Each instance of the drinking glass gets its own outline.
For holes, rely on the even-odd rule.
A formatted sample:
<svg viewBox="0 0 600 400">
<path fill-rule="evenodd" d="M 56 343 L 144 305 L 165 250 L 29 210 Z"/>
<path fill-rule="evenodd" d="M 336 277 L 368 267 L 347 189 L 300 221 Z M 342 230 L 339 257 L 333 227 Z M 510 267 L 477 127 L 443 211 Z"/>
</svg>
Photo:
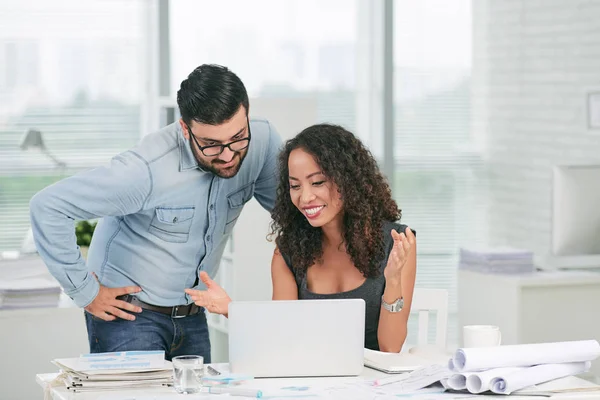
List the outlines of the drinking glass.
<svg viewBox="0 0 600 400">
<path fill-rule="evenodd" d="M 173 369 L 173 382 L 175 390 L 179 393 L 186 394 L 200 393 L 202 385 L 202 379 L 204 372 L 204 361 L 202 356 L 190 355 L 176 356 L 172 359 Z"/>
</svg>

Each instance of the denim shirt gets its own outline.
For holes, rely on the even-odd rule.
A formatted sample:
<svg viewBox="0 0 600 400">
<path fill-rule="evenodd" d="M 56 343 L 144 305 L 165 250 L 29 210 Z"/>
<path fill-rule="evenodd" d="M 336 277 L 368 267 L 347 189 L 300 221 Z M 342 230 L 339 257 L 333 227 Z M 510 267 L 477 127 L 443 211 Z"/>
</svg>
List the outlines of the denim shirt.
<svg viewBox="0 0 600 400">
<path fill-rule="evenodd" d="M 52 274 L 78 306 L 86 307 L 99 292 L 99 284 L 90 272 L 95 272 L 102 285 L 109 287 L 140 286 L 142 290 L 137 296 L 143 301 L 160 306 L 172 306 L 192 302 L 183 290 L 192 287 L 200 270 L 205 270 L 212 278 L 216 274 L 227 241 L 245 203 L 253 197 L 269 212 L 274 206 L 277 181 L 277 157 L 281 144 L 281 138 L 267 120 L 252 119 L 250 123 L 252 136 L 247 154 L 237 175 L 226 180 L 200 168 L 178 122 L 144 137 L 136 147 L 113 158 L 109 165 L 83 172 L 55 183 L 36 194 L 30 201 L 31 224 L 37 249 Z M 101 218 L 95 230 L 86 263 L 76 244 L 74 220 Z M 197 288 L 205 288 L 201 281 Z"/>
</svg>

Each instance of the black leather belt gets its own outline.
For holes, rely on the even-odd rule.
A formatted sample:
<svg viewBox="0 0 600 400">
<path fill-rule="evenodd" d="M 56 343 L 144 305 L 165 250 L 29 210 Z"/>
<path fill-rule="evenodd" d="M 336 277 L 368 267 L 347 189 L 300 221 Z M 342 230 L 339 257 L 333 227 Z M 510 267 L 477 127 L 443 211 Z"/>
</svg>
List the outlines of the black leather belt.
<svg viewBox="0 0 600 400">
<path fill-rule="evenodd" d="M 169 315 L 173 318 L 181 318 L 198 314 L 202 309 L 202 308 L 193 303 L 186 305 L 181 305 L 169 307 L 165 306 L 158 306 L 147 303 L 140 300 L 135 296 L 129 295 L 124 295 L 116 297 L 118 299 L 140 307 L 143 309 L 145 309 L 157 312 L 164 314 Z"/>
</svg>

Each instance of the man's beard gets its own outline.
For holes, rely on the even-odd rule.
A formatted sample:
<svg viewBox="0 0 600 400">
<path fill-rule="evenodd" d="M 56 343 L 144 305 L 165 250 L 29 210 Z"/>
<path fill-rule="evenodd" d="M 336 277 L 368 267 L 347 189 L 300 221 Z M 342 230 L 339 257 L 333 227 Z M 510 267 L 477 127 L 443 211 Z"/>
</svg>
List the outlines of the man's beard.
<svg viewBox="0 0 600 400">
<path fill-rule="evenodd" d="M 224 169 L 218 167 L 221 164 L 225 164 L 229 163 L 216 159 L 210 162 L 206 162 L 206 161 L 196 156 L 197 161 L 201 169 L 212 173 L 222 178 L 227 179 L 234 177 L 238 173 L 247 154 L 247 148 L 243 153 L 235 152 L 234 157 L 239 159 L 236 165 L 232 167 Z"/>
</svg>

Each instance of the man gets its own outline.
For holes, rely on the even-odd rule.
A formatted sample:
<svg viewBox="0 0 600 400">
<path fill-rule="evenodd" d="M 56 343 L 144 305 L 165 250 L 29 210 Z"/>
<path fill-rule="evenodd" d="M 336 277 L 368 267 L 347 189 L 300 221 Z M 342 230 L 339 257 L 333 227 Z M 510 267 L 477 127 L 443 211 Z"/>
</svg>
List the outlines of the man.
<svg viewBox="0 0 600 400">
<path fill-rule="evenodd" d="M 276 161 L 281 139 L 267 120 L 248 120 L 249 101 L 246 90 L 240 79 L 225 67 L 203 64 L 193 71 L 181 84 L 177 97 L 181 120 L 143 138 L 137 146 L 115 157 L 109 165 L 72 176 L 46 188 L 34 196 L 30 203 L 32 227 L 37 248 L 52 274 L 78 306 L 84 307 L 91 352 L 135 350 L 164 350 L 167 359 L 184 354 L 201 355 L 210 363 L 210 344 L 205 314 L 184 292 L 187 287 L 205 288 L 198 279 L 200 272 L 205 280 L 215 275 L 227 240 L 245 203 L 254 196 L 265 209 L 271 210 L 274 204 L 277 179 Z M 102 217 L 95 230 L 86 265 L 76 244 L 74 221 Z"/>
</svg>

